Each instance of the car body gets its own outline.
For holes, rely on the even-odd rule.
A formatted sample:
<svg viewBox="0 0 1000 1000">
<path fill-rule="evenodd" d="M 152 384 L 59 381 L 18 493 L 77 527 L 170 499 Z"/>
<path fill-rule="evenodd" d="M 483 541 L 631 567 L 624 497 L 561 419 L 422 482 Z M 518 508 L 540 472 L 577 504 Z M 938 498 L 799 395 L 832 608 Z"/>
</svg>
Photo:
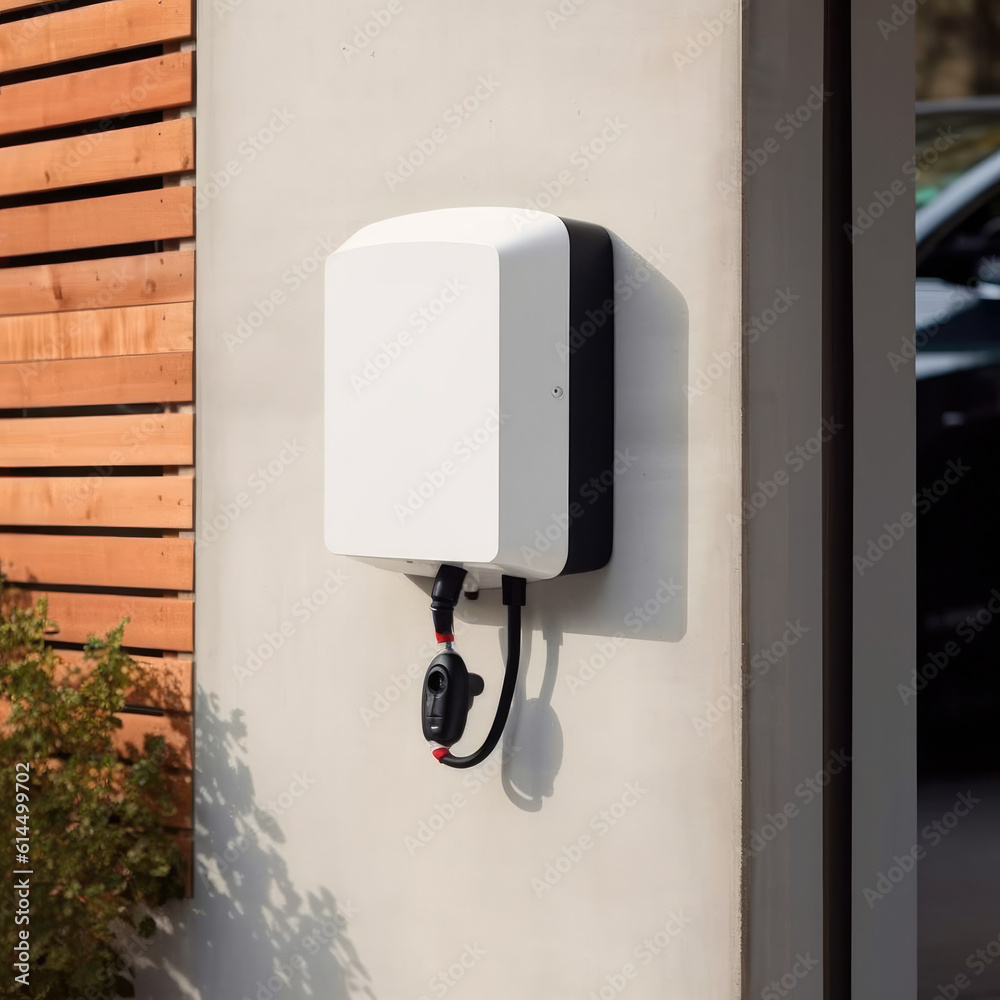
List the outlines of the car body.
<svg viewBox="0 0 1000 1000">
<path fill-rule="evenodd" d="M 922 775 L 963 773 L 1000 767 L 1000 741 L 993 735 L 1000 710 L 1000 458 L 1000 96 L 918 104 L 916 138 L 916 320 L 914 365 L 917 379 L 918 481 L 914 504 L 918 513 L 918 662 L 912 688 L 919 691 L 919 755 Z M 907 366 L 914 353 L 902 351 L 894 365 Z"/>
</svg>

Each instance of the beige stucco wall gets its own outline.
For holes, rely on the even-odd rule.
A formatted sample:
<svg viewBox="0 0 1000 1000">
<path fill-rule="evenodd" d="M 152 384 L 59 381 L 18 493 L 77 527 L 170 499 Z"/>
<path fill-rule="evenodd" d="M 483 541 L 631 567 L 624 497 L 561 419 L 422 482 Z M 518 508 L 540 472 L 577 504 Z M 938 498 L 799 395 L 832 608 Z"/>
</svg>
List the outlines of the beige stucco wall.
<svg viewBox="0 0 1000 1000">
<path fill-rule="evenodd" d="M 761 245 L 781 243 L 774 266 L 744 269 L 743 101 L 763 138 L 816 59 L 819 4 L 787 22 L 778 3 L 764 5 L 778 20 L 748 44 L 736 8 L 715 0 L 517 0 L 506 2 L 204 0 L 199 6 L 198 223 L 198 432 L 196 897 L 169 918 L 161 969 L 143 975 L 145 994 L 213 998 L 468 997 L 483 1000 L 589 997 L 739 997 L 748 962 L 755 994 L 821 933 L 818 809 L 798 820 L 785 843 L 757 862 L 754 961 L 744 947 L 742 833 L 757 828 L 796 781 L 824 766 L 817 731 L 819 645 L 814 634 L 770 678 L 781 711 L 758 709 L 746 732 L 742 716 L 742 637 L 770 644 L 787 616 L 818 615 L 816 561 L 786 540 L 776 558 L 792 560 L 775 599 L 744 606 L 743 446 L 752 471 L 768 467 L 769 451 L 745 437 L 742 323 L 768 306 L 790 272 L 816 294 L 819 255 L 788 252 L 817 229 L 787 198 L 770 218 L 764 206 L 788 194 L 779 169 L 754 206 Z M 620 297 L 617 319 L 617 448 L 630 458 L 616 480 L 615 555 L 605 572 L 529 586 L 520 695 L 503 754 L 477 772 L 453 772 L 432 762 L 419 732 L 417 690 L 431 650 L 427 594 L 414 581 L 328 554 L 322 543 L 322 259 L 365 223 L 418 210 L 482 204 L 538 209 L 602 224 L 615 234 Z M 501 669 L 501 609 L 494 593 L 465 606 L 459 647 L 496 693 Z M 813 420 L 817 390 L 797 379 L 790 419 L 779 379 L 756 382 L 759 440 L 795 436 Z M 818 300 L 810 300 L 774 326 L 775 364 L 802 364 L 818 386 Z M 792 175 L 816 178 L 820 116 L 780 152 Z M 818 467 L 799 479 L 797 512 L 817 518 Z M 822 995 L 819 972 L 798 982 L 796 998 Z M 486 732 L 492 708 L 479 705 L 467 742 Z M 752 783 L 744 815 L 744 746 L 752 739 Z M 754 573 L 767 579 L 768 537 L 764 529 Z M 789 75 L 781 52 L 801 57 Z"/>
</svg>

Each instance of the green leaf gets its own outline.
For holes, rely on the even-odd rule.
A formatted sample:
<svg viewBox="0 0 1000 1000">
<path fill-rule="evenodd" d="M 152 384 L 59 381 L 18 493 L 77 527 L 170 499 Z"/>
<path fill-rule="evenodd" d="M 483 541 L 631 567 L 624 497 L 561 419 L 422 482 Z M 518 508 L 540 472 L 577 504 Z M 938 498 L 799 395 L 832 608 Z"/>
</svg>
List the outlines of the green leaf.
<svg viewBox="0 0 1000 1000">
<path fill-rule="evenodd" d="M 19 605 L 20 595 L 6 591 L 0 576 L 0 693 L 12 706 L 0 736 L 0 803 L 15 800 L 15 763 L 31 761 L 31 856 L 35 873 L 31 917 L 34 996 L 52 999 L 81 996 L 112 967 L 127 970 L 114 982 L 118 996 L 134 996 L 128 952 L 118 948 L 120 920 L 134 927 L 145 937 L 155 934 L 156 923 L 146 912 L 184 893 L 184 863 L 172 833 L 164 827 L 162 802 L 166 801 L 166 778 L 160 749 L 155 745 L 135 751 L 128 765 L 119 760 L 113 741 L 125 692 L 140 683 L 155 686 L 155 678 L 121 650 L 121 627 L 87 644 L 87 674 L 66 666 L 46 641 L 47 611 L 43 601 L 34 606 Z M 0 919 L 0 949 L 10 955 L 15 938 L 13 921 Z M 60 766 L 51 770 L 47 763 L 58 755 Z"/>
</svg>

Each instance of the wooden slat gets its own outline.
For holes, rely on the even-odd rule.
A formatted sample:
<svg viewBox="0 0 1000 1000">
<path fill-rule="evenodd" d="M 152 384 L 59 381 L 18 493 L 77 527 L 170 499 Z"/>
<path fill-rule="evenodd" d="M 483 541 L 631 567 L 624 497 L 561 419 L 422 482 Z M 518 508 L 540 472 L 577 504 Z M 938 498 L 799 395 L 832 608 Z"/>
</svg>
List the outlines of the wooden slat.
<svg viewBox="0 0 1000 1000">
<path fill-rule="evenodd" d="M 11 583 L 33 583 L 187 591 L 193 588 L 193 540 L 178 538 L 148 538 L 0 533 L 0 569 Z"/>
<path fill-rule="evenodd" d="M 148 44 L 185 39 L 191 35 L 191 0 L 112 0 L 80 8 L 43 14 L 36 17 L 0 25 L 0 66 L 6 71 L 24 69 Z"/>
<path fill-rule="evenodd" d="M 194 314 L 192 303 L 170 303 L 162 305 L 5 317 L 0 317 L 0 362 L 39 361 L 74 358 L 153 354 L 176 351 L 187 352 L 192 350 Z"/>
<path fill-rule="evenodd" d="M 191 718 L 185 715 L 145 716 L 128 713 L 115 714 L 123 725 L 112 736 L 112 745 L 122 760 L 130 760 L 133 756 L 129 747 L 143 748 L 146 734 L 163 737 L 166 745 L 165 766 L 191 772 Z M 168 821 L 167 825 L 174 827 L 183 827 L 186 813 L 182 803 L 185 787 L 190 792 L 189 774 L 178 773 L 173 775 L 167 785 L 175 802 L 180 808 Z M 0 698 L 0 729 L 4 726 L 11 712 L 11 701 L 7 698 Z M 59 767 L 61 762 L 53 758 L 52 765 Z"/>
<path fill-rule="evenodd" d="M 189 529 L 193 527 L 193 479 L 182 476 L 152 477 L 64 477 L 0 478 L 0 526 L 75 526 Z"/>
<path fill-rule="evenodd" d="M 53 417 L 0 419 L 0 467 L 17 468 L 35 468 L 65 466 L 191 465 L 193 461 L 193 416 L 189 414 L 129 414 L 124 415 Z"/>
<path fill-rule="evenodd" d="M 0 255 L 5 257 L 164 239 L 183 238 L 193 236 L 193 187 L 172 187 L 90 199 L 25 206 L 0 210 Z"/>
<path fill-rule="evenodd" d="M 0 0 L 0 12 L 5 12 L 12 11 L 34 6 L 39 6 L 44 0 Z"/>
<path fill-rule="evenodd" d="M 190 351 L 136 356 L 0 364 L 0 400 L 4 407 L 21 408 L 105 404 L 187 402 L 193 400 L 193 355 Z"/>
<path fill-rule="evenodd" d="M 21 593 L 32 602 L 43 596 L 48 597 L 48 615 L 59 625 L 59 630 L 47 637 L 61 642 L 84 643 L 91 634 L 102 635 L 117 626 L 125 615 L 131 619 L 124 632 L 123 645 L 143 648 L 188 651 L 193 649 L 193 601 L 183 599 L 83 593 L 46 592 L 28 588 Z"/>
<path fill-rule="evenodd" d="M 164 738 L 167 750 L 165 762 L 170 767 L 181 768 L 190 771 L 192 763 L 191 748 L 191 719 L 186 716 L 145 716 L 128 713 L 124 713 L 118 716 L 124 724 L 114 737 L 115 748 L 124 759 L 132 759 L 128 749 L 130 744 L 141 750 L 146 735 L 158 735 Z M 174 826 L 181 826 L 182 822 L 171 819 L 169 825 Z"/>
<path fill-rule="evenodd" d="M 183 172 L 193 170 L 194 119 L 188 118 L 38 143 L 28 143 L 0 149 L 0 196 L 52 190 L 100 182 Z"/>
<path fill-rule="evenodd" d="M 0 316 L 34 313 L 96 309 L 190 301 L 194 299 L 194 251 L 176 251 L 167 253 L 139 255 L 24 267 L 0 268 Z"/>
<path fill-rule="evenodd" d="M 146 669 L 150 679 L 149 684 L 140 684 L 125 693 L 129 701 L 138 704 L 156 707 L 171 711 L 190 713 L 192 704 L 193 666 L 191 659 L 164 657 L 135 656 L 136 660 Z M 87 675 L 91 667 L 82 650 L 58 649 L 58 655 L 65 665 L 60 671 L 60 676 L 67 676 L 70 667 L 80 667 L 83 676 Z"/>
<path fill-rule="evenodd" d="M 143 60 L 4 86 L 0 91 L 0 135 L 104 119 L 111 120 L 146 110 L 172 108 L 190 104 L 193 96 L 193 53 L 181 52 Z"/>
<path fill-rule="evenodd" d="M 3 68 L 22 69 L 161 42 L 178 41 L 191 36 L 192 0 L 113 0 L 79 9 L 52 12 L 43 8 L 34 17 L 0 26 L 0 64 Z M 1 0 L 0 11 L 35 5 L 27 0 Z"/>
</svg>

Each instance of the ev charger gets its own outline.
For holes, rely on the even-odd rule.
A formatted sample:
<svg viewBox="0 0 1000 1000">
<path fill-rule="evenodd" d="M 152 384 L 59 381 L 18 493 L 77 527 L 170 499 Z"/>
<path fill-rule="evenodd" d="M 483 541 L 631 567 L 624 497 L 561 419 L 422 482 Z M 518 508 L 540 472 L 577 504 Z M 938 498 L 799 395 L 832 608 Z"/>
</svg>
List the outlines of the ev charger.
<svg viewBox="0 0 1000 1000">
<path fill-rule="evenodd" d="M 614 466 L 614 288 L 612 243 L 605 228 L 541 213 L 503 208 L 457 208 L 408 215 L 365 226 L 327 258 L 325 268 L 325 541 L 329 550 L 396 571 L 435 578 L 432 606 L 437 638 L 446 647 L 431 663 L 423 685 L 423 729 L 438 759 L 460 768 L 480 762 L 502 733 L 516 676 L 525 582 L 602 568 L 612 552 L 613 491 L 586 488 Z M 468 672 L 452 645 L 452 612 L 461 594 L 501 586 L 509 614 L 508 666 L 494 730 L 478 754 L 456 759 L 446 749 L 461 736 L 471 700 L 483 690 L 482 679 Z"/>
<path fill-rule="evenodd" d="M 614 314 L 611 240 L 603 228 L 550 215 L 498 208 L 441 209 L 367 225 L 327 258 L 325 268 L 325 539 L 328 549 L 414 575 L 433 576 L 444 561 L 465 567 L 482 586 L 498 586 L 501 572 L 536 580 L 603 567 L 611 556 L 613 493 L 608 489 L 593 504 L 585 483 L 612 467 L 614 459 Z"/>
</svg>

